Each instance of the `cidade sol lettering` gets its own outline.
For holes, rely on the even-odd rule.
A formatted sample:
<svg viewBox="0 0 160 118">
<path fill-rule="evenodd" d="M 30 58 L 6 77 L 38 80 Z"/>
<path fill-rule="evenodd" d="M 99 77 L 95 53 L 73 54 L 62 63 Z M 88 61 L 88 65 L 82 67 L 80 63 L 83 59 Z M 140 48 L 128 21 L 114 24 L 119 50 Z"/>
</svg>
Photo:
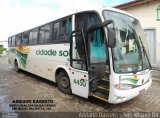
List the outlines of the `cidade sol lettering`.
<svg viewBox="0 0 160 118">
<path fill-rule="evenodd" d="M 59 56 L 64 56 L 65 57 L 69 56 L 69 51 L 65 50 L 65 51 L 60 50 L 59 52 Z"/>
<path fill-rule="evenodd" d="M 40 50 L 40 49 L 36 51 L 36 54 L 39 55 L 43 55 L 56 56 L 57 53 L 56 50 L 51 50 L 53 49 L 47 50 L 43 50 L 45 49 Z"/>
<path fill-rule="evenodd" d="M 60 50 L 57 55 L 57 51 L 55 50 L 49 49 L 51 50 L 39 49 L 36 51 L 36 55 L 43 55 L 54 56 L 58 55 L 59 56 L 68 57 L 69 55 L 69 51 L 65 50 Z"/>
</svg>

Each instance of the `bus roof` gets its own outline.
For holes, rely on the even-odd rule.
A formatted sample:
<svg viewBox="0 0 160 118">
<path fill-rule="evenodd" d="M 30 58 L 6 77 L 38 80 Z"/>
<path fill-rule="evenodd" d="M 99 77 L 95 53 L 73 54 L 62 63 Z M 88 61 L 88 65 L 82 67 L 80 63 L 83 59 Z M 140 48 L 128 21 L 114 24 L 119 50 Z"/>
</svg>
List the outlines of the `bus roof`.
<svg viewBox="0 0 160 118">
<path fill-rule="evenodd" d="M 134 18 L 137 19 L 136 17 L 132 15 L 127 12 L 120 10 L 116 8 L 104 7 L 100 7 L 98 8 L 92 8 L 82 9 L 84 8 L 77 10 L 77 12 L 76 13 L 88 11 L 96 11 L 101 14 L 103 10 L 115 11 L 116 12 L 120 13 L 125 14 Z"/>
</svg>

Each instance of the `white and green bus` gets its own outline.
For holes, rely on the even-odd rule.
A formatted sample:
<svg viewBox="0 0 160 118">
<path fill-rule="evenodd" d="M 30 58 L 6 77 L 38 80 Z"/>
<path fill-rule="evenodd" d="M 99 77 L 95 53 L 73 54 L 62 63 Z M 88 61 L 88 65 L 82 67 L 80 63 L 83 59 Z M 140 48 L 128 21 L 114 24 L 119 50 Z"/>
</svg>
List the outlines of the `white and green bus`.
<svg viewBox="0 0 160 118">
<path fill-rule="evenodd" d="M 150 69 L 151 69 L 148 50 L 145 35 L 138 20 L 134 16 L 119 10 L 112 8 L 107 8 L 103 9 L 93 9 L 81 11 L 75 13 L 23 32 L 19 33 L 8 38 L 9 48 L 8 60 L 10 64 L 14 66 L 16 71 L 23 70 L 34 74 L 54 82 L 56 82 L 60 91 L 66 94 L 74 94 L 86 98 L 92 96 L 104 101 L 114 104 L 121 103 L 131 99 L 137 96 L 148 89 L 151 85 L 152 81 L 150 77 Z"/>
</svg>

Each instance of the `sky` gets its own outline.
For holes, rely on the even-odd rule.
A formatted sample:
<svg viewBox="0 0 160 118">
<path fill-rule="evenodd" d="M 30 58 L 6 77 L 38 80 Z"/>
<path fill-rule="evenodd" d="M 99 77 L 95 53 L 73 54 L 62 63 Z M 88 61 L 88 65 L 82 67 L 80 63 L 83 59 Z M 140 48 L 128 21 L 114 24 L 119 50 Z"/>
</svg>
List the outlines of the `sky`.
<svg viewBox="0 0 160 118">
<path fill-rule="evenodd" d="M 77 9 L 92 7 L 100 7 L 104 6 L 108 7 L 112 7 L 116 5 L 131 1 L 133 0 L 0 0 L 0 41 L 2 41 L 7 40 L 9 36 L 13 35 L 18 33 L 46 23 L 52 21 L 57 18 L 63 17 L 63 16 L 69 14 L 74 13 L 79 10 Z"/>
</svg>

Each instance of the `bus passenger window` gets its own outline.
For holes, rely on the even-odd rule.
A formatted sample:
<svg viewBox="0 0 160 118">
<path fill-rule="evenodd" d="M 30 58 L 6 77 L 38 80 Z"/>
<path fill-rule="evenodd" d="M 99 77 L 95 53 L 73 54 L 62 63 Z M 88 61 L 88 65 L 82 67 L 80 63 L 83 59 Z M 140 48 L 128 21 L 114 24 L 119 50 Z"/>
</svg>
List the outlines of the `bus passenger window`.
<svg viewBox="0 0 160 118">
<path fill-rule="evenodd" d="M 47 25 L 40 27 L 39 32 L 39 43 L 47 43 L 51 42 L 50 34 L 51 26 L 52 25 L 48 24 Z"/>
<path fill-rule="evenodd" d="M 39 43 L 41 43 L 46 42 L 44 40 L 45 36 L 44 35 L 45 27 L 44 26 L 40 28 L 39 31 Z"/>
<path fill-rule="evenodd" d="M 9 37 L 8 40 L 8 45 L 10 48 L 11 44 L 11 40 L 12 42 L 11 37 Z"/>
<path fill-rule="evenodd" d="M 29 36 L 29 32 L 24 32 L 22 35 L 22 39 L 21 44 L 23 45 L 27 45 L 28 43 Z"/>
<path fill-rule="evenodd" d="M 20 45 L 21 43 L 21 34 L 17 34 L 19 35 L 16 35 L 16 45 Z"/>
<path fill-rule="evenodd" d="M 14 46 L 15 46 L 15 36 L 12 36 L 12 41 L 11 45 Z"/>
<path fill-rule="evenodd" d="M 38 28 L 35 28 L 31 30 L 29 36 L 29 44 L 37 44 L 38 40 L 38 36 L 37 38 L 38 34 Z"/>
<path fill-rule="evenodd" d="M 51 24 L 47 24 L 49 25 L 45 25 L 45 29 L 44 34 L 46 43 L 47 42 L 51 42 L 50 34 L 51 28 Z"/>
<path fill-rule="evenodd" d="M 66 24 L 66 29 L 67 39 L 69 39 L 72 31 L 72 22 L 71 18 L 68 18 Z"/>
<path fill-rule="evenodd" d="M 54 40 L 59 41 L 69 41 L 69 38 L 71 34 L 72 30 L 72 23 L 71 18 L 67 18 L 66 20 L 63 20 L 54 24 L 53 29 L 54 27 L 53 31 L 54 29 Z"/>
<path fill-rule="evenodd" d="M 54 24 L 54 38 L 56 41 L 59 37 L 59 22 L 58 22 Z"/>
</svg>

